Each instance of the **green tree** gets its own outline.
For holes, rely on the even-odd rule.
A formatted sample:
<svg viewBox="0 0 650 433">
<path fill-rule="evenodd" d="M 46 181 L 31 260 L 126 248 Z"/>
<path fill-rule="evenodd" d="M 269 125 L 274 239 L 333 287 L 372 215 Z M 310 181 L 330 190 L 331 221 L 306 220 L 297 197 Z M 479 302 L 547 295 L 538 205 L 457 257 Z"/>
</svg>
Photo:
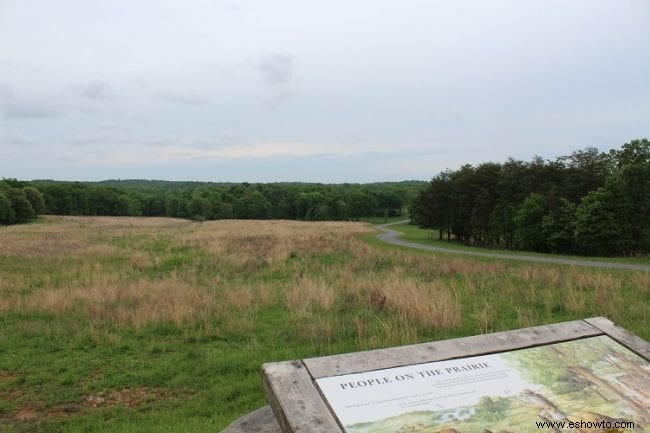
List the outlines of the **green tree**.
<svg viewBox="0 0 650 433">
<path fill-rule="evenodd" d="M 481 188 L 479 193 L 476 199 L 472 210 L 471 221 L 474 243 L 486 245 L 488 243 L 489 227 L 489 223 L 490 215 L 493 209 L 494 205 L 492 197 L 486 188 Z"/>
<path fill-rule="evenodd" d="M 630 204 L 621 181 L 615 177 L 610 177 L 605 186 L 591 192 L 584 197 L 576 210 L 575 233 L 576 242 L 582 251 L 588 254 L 603 255 L 627 254 L 633 246 L 632 231 L 629 222 Z"/>
<path fill-rule="evenodd" d="M 563 195 L 570 201 L 577 204 L 581 198 L 591 191 L 603 186 L 612 169 L 611 157 L 605 153 L 601 153 L 597 148 L 589 147 L 582 150 L 575 151 L 568 156 L 561 156 L 557 161 L 564 166 L 564 172 L 562 182 Z"/>
<path fill-rule="evenodd" d="M 546 242 L 542 228 L 543 218 L 546 212 L 546 199 L 544 195 L 537 193 L 531 193 L 525 200 L 516 212 L 514 219 L 515 227 L 515 240 L 522 249 L 534 251 L 544 251 L 546 248 Z"/>
<path fill-rule="evenodd" d="M 235 213 L 238 218 L 251 219 L 265 219 L 270 218 L 271 210 L 271 205 L 261 192 L 248 188 L 246 191 L 235 204 Z"/>
<path fill-rule="evenodd" d="M 572 203 L 565 199 L 560 199 L 560 204 L 558 208 L 544 215 L 542 222 L 542 234 L 551 252 L 558 253 L 569 253 L 573 251 L 574 245 L 575 217 L 576 206 Z"/>
<path fill-rule="evenodd" d="M 12 203 L 3 190 L 0 189 L 0 224 L 10 224 L 14 222 L 16 217 L 12 205 Z"/>
<path fill-rule="evenodd" d="M 403 205 L 402 199 L 398 191 L 393 190 L 389 190 L 383 191 L 381 190 L 377 192 L 376 196 L 378 211 L 382 214 L 387 214 L 387 216 L 397 216 L 401 214 L 401 210 Z"/>
<path fill-rule="evenodd" d="M 617 154 L 617 161 L 618 173 L 614 173 L 611 180 L 615 181 L 617 175 L 620 183 L 621 192 L 627 200 L 627 206 L 626 223 L 630 230 L 631 242 L 631 253 L 650 251 L 650 141 L 645 140 L 635 140 L 622 146 L 621 150 Z M 619 217 L 624 214 L 619 213 Z"/>
<path fill-rule="evenodd" d="M 25 222 L 34 219 L 36 215 L 33 208 L 22 189 L 12 188 L 7 191 L 7 195 L 11 203 L 11 205 L 15 215 L 14 220 L 16 222 Z"/>
<path fill-rule="evenodd" d="M 515 206 L 506 200 L 499 200 L 491 212 L 489 220 L 489 238 L 492 245 L 508 248 L 512 248 L 514 239 L 515 228 L 514 217 L 515 219 L 516 210 Z"/>
<path fill-rule="evenodd" d="M 27 199 L 30 203 L 36 215 L 44 214 L 45 210 L 45 201 L 42 193 L 37 189 L 33 187 L 24 187 L 22 189 Z"/>
<path fill-rule="evenodd" d="M 192 219 L 199 221 L 203 221 L 207 219 L 211 216 L 211 205 L 209 201 L 205 198 L 199 195 L 195 195 L 186 203 L 186 214 Z"/>
<path fill-rule="evenodd" d="M 166 205 L 166 216 L 170 217 L 174 217 L 174 218 L 182 216 L 182 208 L 179 197 L 177 195 L 173 195 L 167 198 Z"/>
</svg>

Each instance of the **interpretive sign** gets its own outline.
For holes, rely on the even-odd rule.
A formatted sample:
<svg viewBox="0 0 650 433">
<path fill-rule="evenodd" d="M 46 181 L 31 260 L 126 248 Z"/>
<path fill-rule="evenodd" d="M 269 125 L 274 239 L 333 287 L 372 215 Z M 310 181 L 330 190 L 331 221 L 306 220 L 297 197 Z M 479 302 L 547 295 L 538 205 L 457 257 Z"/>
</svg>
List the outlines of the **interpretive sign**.
<svg viewBox="0 0 650 433">
<path fill-rule="evenodd" d="M 315 381 L 347 433 L 395 432 L 436 432 L 452 428 L 461 432 L 501 431 L 532 432 L 544 426 L 543 422 L 582 421 L 605 426 L 639 426 L 636 431 L 650 431 L 642 428 L 650 422 L 650 363 L 606 336 L 589 338 L 502 353 L 420 364 L 340 376 L 321 378 Z"/>
<path fill-rule="evenodd" d="M 451 340 L 302 360 L 267 364 L 262 367 L 265 391 L 279 425 L 284 433 L 402 433 L 411 432 L 434 433 L 470 433 L 560 431 L 573 431 L 583 433 L 625 431 L 650 433 L 650 344 L 604 318 L 593 318 L 582 320 Z"/>
</svg>

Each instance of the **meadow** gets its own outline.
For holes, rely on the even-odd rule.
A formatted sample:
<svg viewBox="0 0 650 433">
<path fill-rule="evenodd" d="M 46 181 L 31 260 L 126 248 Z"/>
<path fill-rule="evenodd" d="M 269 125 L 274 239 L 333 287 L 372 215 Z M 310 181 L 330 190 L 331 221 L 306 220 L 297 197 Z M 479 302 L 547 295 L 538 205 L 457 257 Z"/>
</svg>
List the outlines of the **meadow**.
<svg viewBox="0 0 650 433">
<path fill-rule="evenodd" d="M 218 432 L 239 416 L 265 404 L 260 384 L 260 367 L 262 363 L 436 340 L 602 315 L 650 340 L 650 273 L 500 261 L 413 251 L 382 244 L 374 238 L 375 231 L 366 223 L 230 220 L 199 222 L 165 218 L 43 217 L 30 224 L 0 227 L 0 430 L 10 432 Z"/>
</svg>

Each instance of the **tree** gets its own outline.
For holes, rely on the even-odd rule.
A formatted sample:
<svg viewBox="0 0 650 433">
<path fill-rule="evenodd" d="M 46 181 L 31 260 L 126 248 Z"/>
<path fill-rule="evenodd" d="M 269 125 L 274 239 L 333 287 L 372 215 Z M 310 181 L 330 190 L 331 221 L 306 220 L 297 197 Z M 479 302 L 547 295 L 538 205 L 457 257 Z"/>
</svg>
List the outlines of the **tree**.
<svg viewBox="0 0 650 433">
<path fill-rule="evenodd" d="M 12 224 L 15 220 L 15 213 L 13 209 L 12 204 L 10 200 L 1 189 L 0 192 L 0 224 Z"/>
<path fill-rule="evenodd" d="M 620 182 L 620 187 L 627 200 L 627 207 L 626 222 L 630 229 L 631 243 L 631 253 L 650 251 L 650 140 L 635 140 L 624 145 L 617 155 L 619 171 L 610 176 L 611 180 Z"/>
<path fill-rule="evenodd" d="M 148 194 L 144 196 L 142 204 L 142 214 L 145 216 L 166 216 L 166 207 L 165 196 L 160 193 L 155 193 L 153 194 Z"/>
<path fill-rule="evenodd" d="M 551 252 L 556 253 L 569 253 L 573 251 L 574 243 L 575 217 L 576 206 L 567 200 L 562 198 L 559 206 L 556 210 L 552 210 L 543 217 L 542 222 L 542 233 L 547 245 Z"/>
<path fill-rule="evenodd" d="M 354 220 L 358 220 L 362 217 L 368 217 L 376 214 L 377 210 L 377 203 L 375 197 L 367 190 L 359 188 L 352 188 L 347 195 L 347 201 L 349 208 L 350 217 Z"/>
<path fill-rule="evenodd" d="M 479 193 L 476 199 L 472 210 L 471 221 L 474 243 L 486 245 L 488 241 L 489 221 L 490 215 L 494 206 L 492 197 L 486 188 L 481 188 Z"/>
<path fill-rule="evenodd" d="M 534 251 L 544 251 L 546 248 L 546 243 L 542 227 L 543 222 L 543 218 L 546 212 L 546 199 L 542 194 L 536 193 L 531 193 L 519 208 L 516 213 L 514 218 L 515 228 L 515 237 L 516 241 L 522 249 Z"/>
<path fill-rule="evenodd" d="M 266 219 L 270 217 L 271 209 L 271 205 L 261 192 L 257 191 L 258 190 L 247 189 L 243 196 L 235 203 L 235 213 L 238 218 L 253 219 Z"/>
<path fill-rule="evenodd" d="M 611 176 L 605 186 L 591 192 L 584 197 L 576 210 L 575 233 L 576 242 L 584 253 L 598 255 L 612 255 L 628 253 L 633 244 L 632 233 L 628 218 L 630 205 L 624 191 L 623 186 L 619 179 Z"/>
<path fill-rule="evenodd" d="M 205 198 L 199 195 L 195 195 L 187 202 L 186 209 L 186 214 L 192 219 L 199 221 L 203 221 L 207 219 L 211 216 L 211 205 L 209 201 Z"/>
<path fill-rule="evenodd" d="M 24 192 L 25 196 L 30 203 L 36 215 L 43 214 L 45 210 L 45 201 L 42 193 L 37 189 L 33 187 L 25 187 L 21 189 Z"/>
<path fill-rule="evenodd" d="M 563 195 L 571 202 L 576 203 L 588 193 L 604 185 L 605 180 L 612 170 L 612 165 L 610 156 L 604 153 L 599 152 L 597 148 L 589 147 L 582 150 L 574 151 L 571 155 L 559 157 L 557 162 L 564 165 L 564 174 L 562 182 Z"/>
<path fill-rule="evenodd" d="M 514 239 L 515 228 L 514 219 L 516 212 L 515 206 L 504 199 L 500 199 L 495 205 L 489 219 L 489 238 L 491 245 L 500 246 L 507 248 L 512 248 Z"/>
<path fill-rule="evenodd" d="M 36 215 L 33 208 L 22 189 L 12 188 L 7 191 L 7 195 L 11 203 L 11 206 L 14 212 L 14 222 L 25 222 L 34 219 Z"/>
<path fill-rule="evenodd" d="M 174 195 L 167 199 L 166 204 L 166 216 L 171 217 L 181 217 L 181 210 L 182 208 L 179 197 Z"/>
<path fill-rule="evenodd" d="M 394 190 L 381 191 L 381 190 L 377 192 L 376 196 L 378 211 L 383 214 L 387 214 L 387 216 L 397 216 L 401 214 L 402 204 L 402 200 L 398 192 Z"/>
<path fill-rule="evenodd" d="M 46 212 L 55 215 L 69 215 L 73 213 L 73 208 L 72 189 L 68 184 L 54 184 L 44 185 L 40 187 L 44 195 L 46 206 Z"/>
</svg>

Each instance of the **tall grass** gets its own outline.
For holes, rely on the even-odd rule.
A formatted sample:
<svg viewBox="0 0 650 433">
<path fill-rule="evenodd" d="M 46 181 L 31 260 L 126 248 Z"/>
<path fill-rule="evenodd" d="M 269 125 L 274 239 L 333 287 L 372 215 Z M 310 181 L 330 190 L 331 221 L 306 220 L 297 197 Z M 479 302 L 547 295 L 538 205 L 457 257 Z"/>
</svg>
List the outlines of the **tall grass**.
<svg viewBox="0 0 650 433">
<path fill-rule="evenodd" d="M 194 431 L 219 430 L 236 417 L 264 403 L 257 378 L 261 362 L 383 347 L 542 324 L 603 314 L 645 338 L 650 338 L 650 275 L 646 272 L 605 270 L 472 259 L 408 251 L 365 241 L 374 231 L 362 223 L 274 221 L 213 221 L 201 223 L 161 218 L 114 218 L 46 217 L 37 223 L 0 228 L 0 431 L 117 431 L 185 431 L 190 424 Z M 130 393 L 139 396 L 132 404 L 122 404 L 117 396 Z M 105 419 L 124 420 L 103 425 Z"/>
</svg>

